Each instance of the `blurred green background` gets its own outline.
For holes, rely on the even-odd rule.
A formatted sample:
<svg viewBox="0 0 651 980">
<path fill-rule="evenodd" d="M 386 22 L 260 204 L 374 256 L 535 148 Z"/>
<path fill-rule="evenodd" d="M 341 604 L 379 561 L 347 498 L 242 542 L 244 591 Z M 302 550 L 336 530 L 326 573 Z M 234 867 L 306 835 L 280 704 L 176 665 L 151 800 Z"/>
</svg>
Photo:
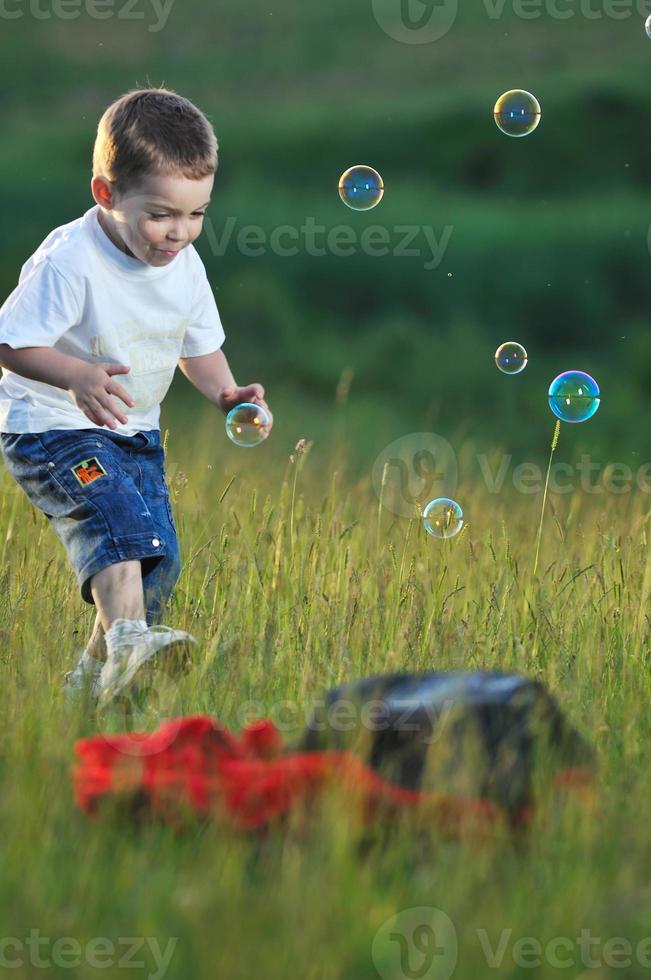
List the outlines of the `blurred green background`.
<svg viewBox="0 0 651 980">
<path fill-rule="evenodd" d="M 651 334 L 649 327 L 651 164 L 649 76 L 651 44 L 643 28 L 651 3 L 564 0 L 562 20 L 546 0 L 520 8 L 487 0 L 460 9 L 448 33 L 431 44 L 392 39 L 379 25 L 370 0 L 328 3 L 183 0 L 162 15 L 144 1 L 129 12 L 118 2 L 97 20 L 81 3 L 63 18 L 45 3 L 39 19 L 23 4 L 22 16 L 4 20 L 0 40 L 5 101 L 0 220 L 0 295 L 3 300 L 15 286 L 21 266 L 53 227 L 75 219 L 89 207 L 92 148 L 98 119 L 109 102 L 134 86 L 165 85 L 191 98 L 212 119 L 222 156 L 204 232 L 197 245 L 212 283 L 227 335 L 226 351 L 240 383 L 261 380 L 276 415 L 275 451 L 284 455 L 300 436 L 315 440 L 315 451 L 343 434 L 353 466 L 363 471 L 387 442 L 408 432 L 432 430 L 459 446 L 463 440 L 486 452 L 502 447 L 518 460 L 542 458 L 548 448 L 554 421 L 545 400 L 548 384 L 562 369 L 579 368 L 593 373 L 602 387 L 602 409 L 587 425 L 563 428 L 564 451 L 637 465 L 650 458 Z M 543 107 L 543 121 L 534 135 L 517 141 L 499 133 L 491 113 L 498 94 L 516 86 L 535 92 Z M 346 225 L 359 243 L 351 256 L 310 254 L 300 230 L 296 256 L 275 255 L 268 238 L 281 224 L 300 229 L 308 220 L 322 227 L 318 246 L 335 226 Z M 342 171 L 357 162 L 380 170 L 387 190 L 379 207 L 356 214 L 340 202 L 336 184 Z M 180 434 L 203 408 L 202 400 L 179 373 L 163 408 L 161 427 Z M 528 370 L 513 379 L 499 375 L 492 358 L 497 345 L 513 338 L 528 347 Z M 389 231 L 389 255 L 364 254 L 359 237 L 371 225 Z M 245 254 L 236 237 L 245 226 L 259 226 L 268 242 L 259 255 Z M 423 227 L 437 239 L 450 236 L 441 262 L 434 269 Z M 414 227 L 417 256 L 391 254 L 405 237 L 399 226 Z M 428 13 L 421 0 L 411 0 L 413 17 Z M 217 247 L 229 225 L 233 233 L 225 250 Z M 389 10 L 393 0 L 375 0 L 376 9 Z"/>
</svg>

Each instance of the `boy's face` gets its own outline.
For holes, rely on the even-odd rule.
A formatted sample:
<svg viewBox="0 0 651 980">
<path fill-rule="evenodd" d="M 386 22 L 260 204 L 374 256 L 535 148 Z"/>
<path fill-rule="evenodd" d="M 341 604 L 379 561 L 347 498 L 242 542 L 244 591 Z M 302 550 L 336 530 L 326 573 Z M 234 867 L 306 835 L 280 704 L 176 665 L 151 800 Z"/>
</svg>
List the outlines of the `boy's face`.
<svg viewBox="0 0 651 980">
<path fill-rule="evenodd" d="M 182 176 L 154 176 L 143 178 L 139 184 L 122 196 L 117 195 L 108 179 L 98 175 L 92 179 L 91 188 L 95 201 L 100 205 L 99 218 L 100 224 L 108 236 L 121 251 L 152 266 L 162 266 L 173 262 L 177 253 L 190 244 L 200 235 L 203 225 L 203 215 L 210 200 L 214 179 L 214 174 L 194 181 Z"/>
</svg>

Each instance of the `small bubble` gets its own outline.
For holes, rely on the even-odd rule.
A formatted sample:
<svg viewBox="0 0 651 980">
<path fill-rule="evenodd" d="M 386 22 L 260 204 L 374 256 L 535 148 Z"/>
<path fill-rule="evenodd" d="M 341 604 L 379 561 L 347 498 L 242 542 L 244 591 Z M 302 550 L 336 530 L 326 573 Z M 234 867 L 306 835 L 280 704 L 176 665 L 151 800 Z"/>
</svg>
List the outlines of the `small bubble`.
<svg viewBox="0 0 651 980">
<path fill-rule="evenodd" d="M 518 89 L 506 91 L 497 101 L 494 108 L 494 118 L 498 127 L 504 134 L 514 137 L 524 137 L 533 132 L 539 124 L 541 117 L 541 107 L 537 99 L 531 93 Z"/>
<path fill-rule="evenodd" d="M 527 365 L 528 357 L 526 350 L 522 345 L 516 342 L 505 342 L 495 351 L 495 361 L 496 365 L 501 372 L 505 374 L 514 375 L 519 373 L 524 370 Z"/>
<path fill-rule="evenodd" d="M 384 194 L 384 185 L 381 175 L 371 167 L 362 165 L 356 165 L 346 170 L 339 179 L 339 195 L 342 201 L 353 210 L 363 211 L 372 209 L 380 202 Z"/>
<path fill-rule="evenodd" d="M 423 520 L 424 528 L 430 536 L 443 539 L 454 537 L 461 529 L 464 522 L 462 509 L 458 503 L 448 498 L 438 498 L 428 503 L 423 512 Z"/>
</svg>

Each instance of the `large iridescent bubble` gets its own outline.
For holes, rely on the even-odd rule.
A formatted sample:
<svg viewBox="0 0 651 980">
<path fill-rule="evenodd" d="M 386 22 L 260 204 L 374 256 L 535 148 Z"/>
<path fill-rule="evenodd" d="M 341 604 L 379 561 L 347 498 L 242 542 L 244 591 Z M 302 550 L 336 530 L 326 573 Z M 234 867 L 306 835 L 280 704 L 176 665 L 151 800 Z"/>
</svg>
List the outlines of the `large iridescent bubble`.
<svg viewBox="0 0 651 980">
<path fill-rule="evenodd" d="M 497 101 L 494 108 L 494 118 L 499 129 L 508 136 L 517 137 L 523 137 L 528 135 L 536 129 L 541 119 L 541 107 L 537 99 L 527 91 L 517 89 L 507 91 Z"/>
<path fill-rule="evenodd" d="M 583 422 L 591 418 L 599 408 L 600 402 L 600 390 L 596 381 L 584 371 L 572 370 L 563 373 L 556 377 L 551 383 L 548 394 L 548 399 L 551 410 L 562 421 L 573 423 Z"/>
<path fill-rule="evenodd" d="M 270 416 L 261 406 L 254 403 L 241 403 L 229 411 L 225 424 L 227 435 L 235 445 L 245 448 L 257 446 L 269 435 Z"/>
<path fill-rule="evenodd" d="M 350 208 L 360 211 L 370 210 L 378 204 L 384 195 L 384 185 L 381 175 L 371 167 L 362 165 L 352 166 L 342 174 L 339 181 L 339 194 L 342 201 Z"/>
</svg>

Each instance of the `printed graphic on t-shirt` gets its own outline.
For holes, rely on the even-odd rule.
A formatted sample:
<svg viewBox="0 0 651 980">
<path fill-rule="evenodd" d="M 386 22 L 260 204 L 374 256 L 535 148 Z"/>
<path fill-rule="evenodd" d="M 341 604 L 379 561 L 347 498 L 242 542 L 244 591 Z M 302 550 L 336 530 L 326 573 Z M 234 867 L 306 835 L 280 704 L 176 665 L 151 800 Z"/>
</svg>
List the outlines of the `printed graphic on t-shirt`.
<svg viewBox="0 0 651 980">
<path fill-rule="evenodd" d="M 95 336 L 90 337 L 91 350 L 94 356 L 126 363 L 131 367 L 129 373 L 119 375 L 117 379 L 135 402 L 134 411 L 144 411 L 160 404 L 164 398 L 171 384 L 179 357 L 182 341 L 188 326 L 188 318 L 175 316 L 159 317 L 152 320 L 133 318 L 113 325 L 110 344 L 107 337 Z"/>
<path fill-rule="evenodd" d="M 71 468 L 74 475 L 81 486 L 84 487 L 107 474 L 102 465 L 96 457 L 92 457 L 81 461 Z"/>
</svg>

